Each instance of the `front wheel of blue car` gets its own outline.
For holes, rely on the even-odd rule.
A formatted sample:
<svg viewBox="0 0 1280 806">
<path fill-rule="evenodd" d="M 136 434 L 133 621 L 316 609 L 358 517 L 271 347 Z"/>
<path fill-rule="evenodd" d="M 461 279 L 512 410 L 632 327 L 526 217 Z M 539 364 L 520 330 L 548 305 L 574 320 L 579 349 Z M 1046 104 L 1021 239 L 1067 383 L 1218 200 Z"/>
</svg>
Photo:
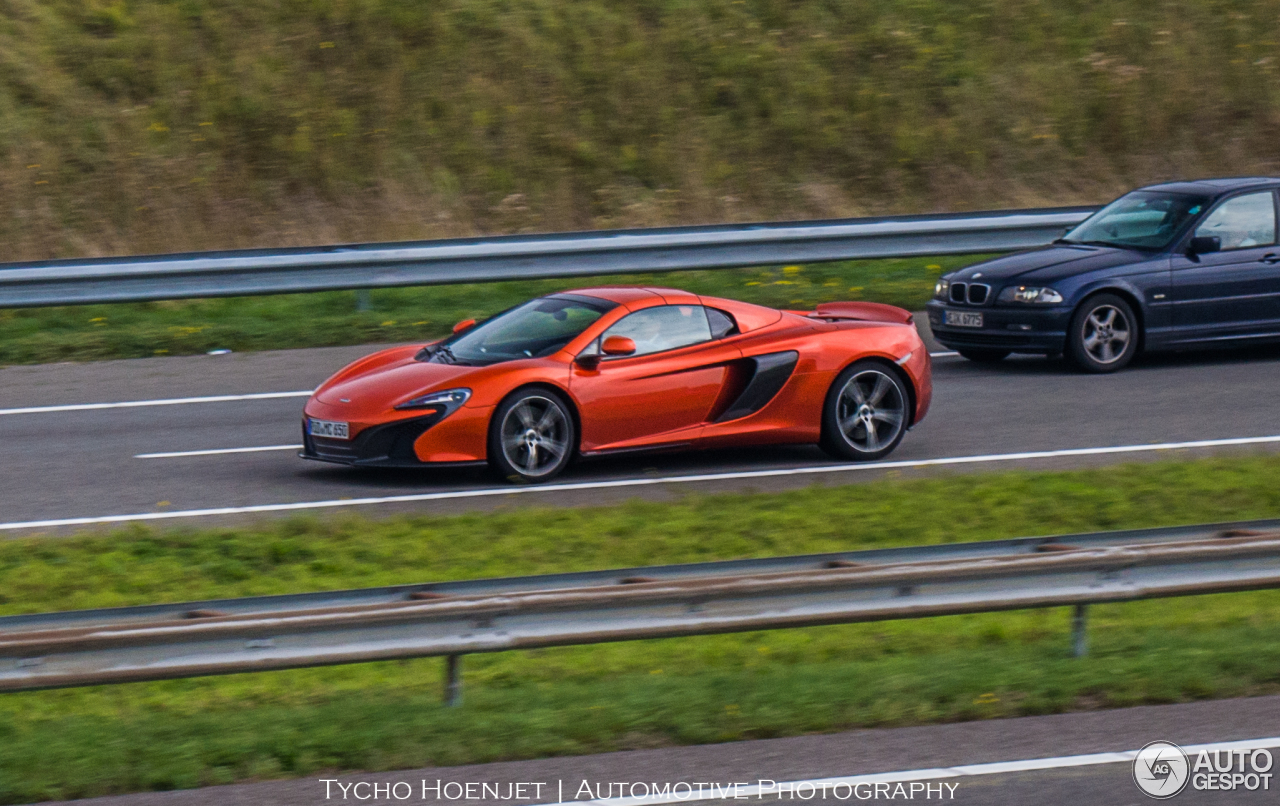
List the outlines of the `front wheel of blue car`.
<svg viewBox="0 0 1280 806">
<path fill-rule="evenodd" d="M 896 369 L 878 361 L 864 360 L 856 363 L 843 371 L 831 386 L 824 406 L 820 446 L 828 453 L 838 458 L 864 461 L 880 459 L 892 452 L 904 435 L 910 422 L 910 398 L 904 381 Z"/>
<path fill-rule="evenodd" d="M 1085 300 L 1073 315 L 1068 335 L 1067 354 L 1078 368 L 1091 373 L 1107 373 L 1116 371 L 1127 365 L 1136 354 L 1140 338 L 1138 320 L 1130 304 L 1118 295 L 1102 293 Z"/>
</svg>

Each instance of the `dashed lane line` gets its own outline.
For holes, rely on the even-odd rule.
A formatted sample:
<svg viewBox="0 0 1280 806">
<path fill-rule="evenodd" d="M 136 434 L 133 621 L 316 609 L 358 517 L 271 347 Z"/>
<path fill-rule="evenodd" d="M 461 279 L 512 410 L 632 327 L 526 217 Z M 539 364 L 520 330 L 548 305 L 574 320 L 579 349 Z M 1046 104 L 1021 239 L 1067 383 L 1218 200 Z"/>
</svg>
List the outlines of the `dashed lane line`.
<svg viewBox="0 0 1280 806">
<path fill-rule="evenodd" d="M 251 514 L 472 498 L 513 496 L 534 493 L 553 493 L 690 483 L 853 472 L 860 471 L 974 464 L 1073 457 L 1200 449 L 1280 443 L 1280 435 L 1267 436 L 1056 450 L 879 462 L 857 463 L 714 473 L 564 483 L 533 486 L 513 486 L 402 495 L 156 512 L 52 519 L 0 523 L 0 530 L 4 531 L 202 517 Z"/>
<path fill-rule="evenodd" d="M 71 404 L 0 409 L 0 415 L 17 415 L 132 408 L 214 403 L 308 397 L 314 392 L 311 391 L 295 391 L 233 395 L 221 395 L 198 397 L 144 400 L 106 403 Z"/>
</svg>

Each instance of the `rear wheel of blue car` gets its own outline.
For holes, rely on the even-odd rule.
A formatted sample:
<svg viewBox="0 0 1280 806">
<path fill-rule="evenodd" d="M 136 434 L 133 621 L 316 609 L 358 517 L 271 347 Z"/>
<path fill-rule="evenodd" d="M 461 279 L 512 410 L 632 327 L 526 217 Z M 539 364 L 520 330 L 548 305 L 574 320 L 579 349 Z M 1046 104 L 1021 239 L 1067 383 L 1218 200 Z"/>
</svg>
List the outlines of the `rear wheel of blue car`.
<svg viewBox="0 0 1280 806">
<path fill-rule="evenodd" d="M 877 361 L 859 361 L 842 372 L 831 386 L 824 407 L 820 446 L 828 453 L 839 458 L 864 461 L 880 459 L 893 451 L 904 435 L 910 419 L 910 399 L 905 382 L 896 369 Z"/>
<path fill-rule="evenodd" d="M 1119 296 L 1105 293 L 1088 298 L 1074 313 L 1068 335 L 1067 355 L 1078 368 L 1091 373 L 1105 373 L 1117 371 L 1127 365 L 1136 354 L 1140 338 L 1138 320 L 1128 302 Z"/>
<path fill-rule="evenodd" d="M 529 483 L 547 481 L 560 473 L 571 460 L 576 444 L 574 422 L 567 404 L 556 392 L 535 387 L 516 391 L 498 406 L 491 420 L 488 447 L 489 461 L 494 470 L 511 481 Z"/>
</svg>

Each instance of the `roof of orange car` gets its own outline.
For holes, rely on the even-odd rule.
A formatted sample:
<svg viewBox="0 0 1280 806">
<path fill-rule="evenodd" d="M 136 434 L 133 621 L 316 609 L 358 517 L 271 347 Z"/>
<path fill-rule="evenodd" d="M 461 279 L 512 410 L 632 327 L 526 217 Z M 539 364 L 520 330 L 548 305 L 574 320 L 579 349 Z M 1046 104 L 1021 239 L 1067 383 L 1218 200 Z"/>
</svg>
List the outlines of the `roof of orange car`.
<svg viewBox="0 0 1280 806">
<path fill-rule="evenodd" d="M 562 293 L 574 294 L 594 297 L 622 304 L 651 298 L 664 296 L 663 292 L 668 292 L 674 295 L 689 296 L 687 292 L 680 291 L 673 289 L 663 289 L 620 285 L 618 286 L 603 286 L 568 290 Z"/>
<path fill-rule="evenodd" d="M 575 289 L 563 292 L 599 298 L 622 304 L 648 300 L 669 304 L 711 304 L 731 311 L 742 333 L 750 332 L 778 321 L 782 315 L 780 311 L 768 307 L 737 301 L 712 297 L 700 297 L 690 292 L 672 288 L 629 286 L 602 286 L 589 288 Z"/>
</svg>

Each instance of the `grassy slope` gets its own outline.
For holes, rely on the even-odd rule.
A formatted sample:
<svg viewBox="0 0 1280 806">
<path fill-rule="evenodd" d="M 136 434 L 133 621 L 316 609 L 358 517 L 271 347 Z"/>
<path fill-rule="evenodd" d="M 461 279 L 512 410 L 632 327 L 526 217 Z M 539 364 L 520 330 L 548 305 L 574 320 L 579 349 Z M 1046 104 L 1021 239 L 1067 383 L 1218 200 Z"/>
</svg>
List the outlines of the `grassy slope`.
<svg viewBox="0 0 1280 806">
<path fill-rule="evenodd" d="M 796 0 L 269 0 L 1 0 L 0 25 L 0 241 L 6 258 L 423 237 L 438 234 L 751 219 L 1101 200 L 1136 182 L 1173 175 L 1270 171 L 1278 156 L 1280 22 L 1272 1 L 1024 0 Z"/>
<path fill-rule="evenodd" d="M 852 262 L 742 270 L 730 270 L 380 290 L 372 293 L 372 310 L 357 312 L 353 292 L 0 311 L 0 365 L 193 353 L 226 347 L 237 351 L 416 340 L 447 334 L 454 322 L 497 312 L 537 294 L 597 283 L 641 283 L 686 288 L 696 292 L 784 307 L 803 307 L 838 299 L 872 299 L 919 310 L 928 298 L 937 277 L 976 258 L 954 257 Z"/>
<path fill-rule="evenodd" d="M 0 803 L 177 787 L 341 769 L 381 769 L 804 733 L 867 725 L 897 725 L 1280 691 L 1280 593 L 1270 592 L 1094 607 L 1090 657 L 1068 658 L 1068 618 L 1063 609 L 474 656 L 465 659 L 466 703 L 456 711 L 440 708 L 440 662 L 424 660 L 0 697 Z M 672 505 L 635 502 L 620 507 L 395 519 L 273 522 L 249 529 L 163 532 L 142 528 L 62 540 L 23 540 L 0 543 L 0 613 L 210 597 L 976 539 L 1280 515 L 1279 457 L 1152 464 L 1065 473 L 1015 473 L 879 483 L 772 495 L 697 497 Z M 957 512 L 954 500 L 973 502 Z"/>
<path fill-rule="evenodd" d="M 422 238 L 449 235 L 1102 201 L 1135 183 L 1172 176 L 1273 171 L 1280 151 L 1274 128 L 1280 120 L 1280 21 L 1268 0 L 1063 2 L 906 0 L 797 0 L 440 0 L 275 0 L 258 4 L 235 0 L 0 0 L 0 261 L 64 256 Z M 370 314 L 354 315 L 351 294 L 0 313 L 0 364 L 422 338 L 439 334 L 454 320 L 494 309 L 552 284 L 382 292 Z M 918 306 L 932 280 L 899 264 L 845 265 L 831 270 L 832 290 L 791 295 L 743 287 L 753 272 L 663 280 L 770 302 L 855 296 Z"/>
</svg>

